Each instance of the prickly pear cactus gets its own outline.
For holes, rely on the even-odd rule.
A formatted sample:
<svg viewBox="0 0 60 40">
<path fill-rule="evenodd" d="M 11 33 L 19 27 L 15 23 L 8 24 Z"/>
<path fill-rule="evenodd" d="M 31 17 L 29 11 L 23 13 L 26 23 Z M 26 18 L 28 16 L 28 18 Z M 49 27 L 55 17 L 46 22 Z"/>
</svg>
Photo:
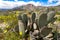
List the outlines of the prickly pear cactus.
<svg viewBox="0 0 60 40">
<path fill-rule="evenodd" d="M 25 29 L 26 29 L 28 21 L 28 18 L 26 14 L 23 14 L 22 17 L 22 22 L 24 23 Z"/>
<path fill-rule="evenodd" d="M 45 13 L 41 14 L 40 13 L 39 22 L 38 23 L 40 28 L 46 25 L 47 23 L 47 14 L 43 14 Z"/>
<path fill-rule="evenodd" d="M 42 33 L 43 37 L 45 37 L 50 33 L 52 32 L 52 28 L 49 28 L 45 27 L 45 29 L 44 27 L 42 31 L 41 29 L 41 35 Z"/>
<path fill-rule="evenodd" d="M 34 22 L 36 17 L 36 14 L 34 13 L 32 13 L 32 19 L 31 17 L 32 21 L 33 22 Z"/>
<path fill-rule="evenodd" d="M 47 15 L 47 21 L 50 22 L 52 21 L 55 15 L 55 12 L 54 11 L 50 11 Z"/>
<path fill-rule="evenodd" d="M 23 22 L 20 20 L 18 21 L 19 29 L 19 33 L 21 37 L 24 37 L 25 33 L 25 30 Z"/>
<path fill-rule="evenodd" d="M 38 35 L 42 37 L 46 37 L 50 32 L 52 32 L 52 29 L 47 27 L 47 26 L 50 22 L 54 22 L 56 20 L 54 17 L 55 16 L 55 12 L 54 11 L 50 11 L 49 13 L 40 13 L 39 17 L 36 19 L 36 14 L 35 13 L 32 13 L 32 15 L 30 15 L 30 17 L 27 14 L 23 14 L 17 18 L 19 18 L 18 23 L 19 24 L 19 33 L 20 33 L 20 35 L 24 36 L 26 34 L 26 35 L 29 34 L 30 32 L 32 32 L 32 29 L 34 33 L 34 30 L 37 28 L 37 30 L 39 30 L 39 32 L 41 35 Z M 26 28 L 28 32 L 25 33 Z M 33 25 L 35 23 L 36 25 Z M 35 27 L 35 29 L 33 29 Z M 26 34 L 26 33 L 28 33 Z M 41 36 L 42 35 L 42 36 Z"/>
</svg>

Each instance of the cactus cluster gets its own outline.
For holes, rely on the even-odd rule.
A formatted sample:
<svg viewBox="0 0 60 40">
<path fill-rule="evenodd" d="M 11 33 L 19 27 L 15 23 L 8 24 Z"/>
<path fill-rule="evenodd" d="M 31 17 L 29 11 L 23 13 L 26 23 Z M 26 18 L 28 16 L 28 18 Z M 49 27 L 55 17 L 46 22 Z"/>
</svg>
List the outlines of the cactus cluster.
<svg viewBox="0 0 60 40">
<path fill-rule="evenodd" d="M 34 31 L 34 27 L 33 24 L 35 23 L 36 24 L 36 27 L 38 27 L 36 28 L 38 30 L 40 31 L 40 35 L 43 35 L 43 37 L 47 36 L 49 34 L 49 32 L 51 32 L 52 30 L 52 29 L 47 27 L 47 25 L 54 20 L 55 12 L 54 11 L 48 12 L 48 13 L 41 13 L 38 19 L 36 19 L 36 13 L 33 12 L 33 13 L 31 13 L 31 17 L 28 17 L 28 15 L 27 14 L 23 14 L 18 16 L 18 22 L 20 22 L 21 23 L 22 21 L 23 25 L 21 24 L 21 25 L 19 24 L 20 25 L 19 27 L 20 27 L 20 28 L 22 31 L 21 32 L 24 31 L 24 34 L 30 32 L 30 31 Z M 20 30 L 19 30 L 20 33 Z M 30 24 L 28 25 L 28 24 Z M 49 31 L 47 32 L 47 31 Z M 44 33 L 44 32 L 46 32 Z M 19 21 L 20 20 L 20 21 Z M 38 29 L 37 28 L 38 28 Z M 22 30 L 23 29 L 23 30 Z M 45 34 L 46 33 L 46 34 Z M 23 35 L 23 34 L 22 35 Z"/>
</svg>

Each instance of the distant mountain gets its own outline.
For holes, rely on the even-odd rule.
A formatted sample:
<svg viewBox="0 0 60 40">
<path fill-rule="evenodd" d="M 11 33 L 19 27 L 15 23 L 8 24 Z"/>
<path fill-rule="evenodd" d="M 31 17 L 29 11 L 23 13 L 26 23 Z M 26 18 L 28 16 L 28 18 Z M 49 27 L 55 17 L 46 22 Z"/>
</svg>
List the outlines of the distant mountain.
<svg viewBox="0 0 60 40">
<path fill-rule="evenodd" d="M 43 6 L 36 6 L 32 4 L 29 4 L 25 5 L 13 8 L 13 10 L 21 10 L 19 11 L 26 10 L 30 11 L 41 10 L 39 11 L 44 10 L 46 10 L 46 8 L 49 8 L 49 10 L 53 9 L 57 11 L 60 11 L 60 5 L 56 6 L 45 7 Z"/>
<path fill-rule="evenodd" d="M 0 11 L 5 11 L 9 10 L 14 11 L 18 10 L 21 11 L 27 10 L 28 11 L 39 11 L 43 12 L 44 11 L 48 11 L 45 9 L 49 8 L 49 11 L 53 10 L 53 9 L 57 11 L 60 11 L 60 5 L 56 6 L 45 7 L 43 6 L 36 6 L 32 4 L 29 4 L 20 6 L 10 9 L 0 9 Z"/>
<path fill-rule="evenodd" d="M 24 5 L 17 7 L 16 7 L 12 9 L 13 11 L 17 10 L 22 11 L 26 10 L 29 11 L 33 11 L 40 10 L 45 8 L 47 7 L 40 6 L 36 6 L 32 4 L 26 4 L 28 5 Z"/>
<path fill-rule="evenodd" d="M 16 7 L 11 10 L 21 10 L 19 11 L 24 10 L 30 10 L 28 11 L 32 10 L 31 11 L 37 7 L 31 4 L 27 4 L 29 5 L 24 5 L 17 7 Z"/>
</svg>

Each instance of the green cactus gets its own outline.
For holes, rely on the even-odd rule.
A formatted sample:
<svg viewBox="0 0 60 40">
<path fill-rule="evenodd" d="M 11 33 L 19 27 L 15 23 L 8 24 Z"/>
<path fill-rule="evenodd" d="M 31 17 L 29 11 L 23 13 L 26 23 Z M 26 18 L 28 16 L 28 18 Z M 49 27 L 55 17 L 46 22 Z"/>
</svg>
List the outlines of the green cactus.
<svg viewBox="0 0 60 40">
<path fill-rule="evenodd" d="M 31 31 L 32 29 L 34 30 L 32 27 L 33 27 L 33 23 L 36 23 L 37 26 L 37 29 L 40 31 L 41 35 L 43 35 L 43 37 L 46 37 L 49 33 L 52 32 L 52 29 L 47 27 L 48 24 L 54 22 L 57 19 L 53 17 L 55 16 L 55 12 L 54 11 L 52 11 L 48 13 L 41 13 L 38 19 L 35 19 L 36 18 L 36 14 L 35 13 L 32 13 L 32 15 L 31 18 L 28 18 L 28 16 L 25 14 L 20 15 L 18 18 L 20 20 L 21 23 L 19 25 L 21 25 L 21 27 L 19 27 L 19 30 L 20 30 L 20 34 L 22 34 L 21 31 L 26 34 L 25 37 L 26 35 L 29 34 L 30 31 Z M 27 29 L 27 31 L 29 30 L 29 32 L 26 34 L 24 31 Z M 30 21 L 30 23 L 29 26 L 27 26 L 28 25 L 28 21 Z M 29 30 L 30 28 L 29 27 L 31 27 L 31 30 Z M 40 29 L 42 29 L 41 31 Z M 18 22 L 19 23 L 19 22 Z M 45 27 L 46 26 L 46 27 Z M 45 28 L 44 27 L 45 27 Z"/>
<path fill-rule="evenodd" d="M 53 19 L 55 15 L 55 13 L 56 12 L 52 11 L 48 13 L 47 16 L 47 22 L 51 22 Z"/>
<path fill-rule="evenodd" d="M 34 13 L 32 13 L 32 22 L 34 22 L 36 17 L 36 14 Z"/>
<path fill-rule="evenodd" d="M 22 21 L 23 20 L 19 20 L 18 22 L 19 28 L 19 33 L 21 37 L 24 37 L 25 35 L 25 27 Z"/>
<path fill-rule="evenodd" d="M 18 18 L 18 19 L 19 31 L 20 36 L 23 37 L 25 36 L 25 31 L 27 27 L 28 19 L 27 15 L 25 14 L 21 14 L 23 15 L 19 15 Z"/>
<path fill-rule="evenodd" d="M 49 28 L 45 27 L 45 29 L 44 27 L 42 31 L 41 29 L 41 35 L 42 33 L 43 37 L 45 37 L 50 33 L 52 32 L 52 28 Z"/>
<path fill-rule="evenodd" d="M 47 14 L 43 14 L 45 13 L 41 14 L 40 15 L 38 24 L 40 28 L 46 25 L 47 23 Z"/>
<path fill-rule="evenodd" d="M 24 23 L 25 29 L 26 29 L 28 21 L 28 18 L 26 14 L 23 14 L 22 17 L 22 22 Z"/>
</svg>

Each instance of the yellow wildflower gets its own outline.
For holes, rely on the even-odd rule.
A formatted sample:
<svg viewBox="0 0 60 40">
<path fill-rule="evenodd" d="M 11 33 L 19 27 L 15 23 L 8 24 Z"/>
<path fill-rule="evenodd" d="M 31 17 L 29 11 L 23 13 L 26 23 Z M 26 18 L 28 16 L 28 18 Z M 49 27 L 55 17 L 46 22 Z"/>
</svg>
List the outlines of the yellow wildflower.
<svg viewBox="0 0 60 40">
<path fill-rule="evenodd" d="M 20 32 L 18 33 L 21 35 L 24 33 Z"/>
<path fill-rule="evenodd" d="M 8 30 L 4 30 L 4 33 L 8 32 L 6 31 Z"/>
<path fill-rule="evenodd" d="M 9 25 L 7 25 L 6 28 L 9 28 Z"/>
</svg>

